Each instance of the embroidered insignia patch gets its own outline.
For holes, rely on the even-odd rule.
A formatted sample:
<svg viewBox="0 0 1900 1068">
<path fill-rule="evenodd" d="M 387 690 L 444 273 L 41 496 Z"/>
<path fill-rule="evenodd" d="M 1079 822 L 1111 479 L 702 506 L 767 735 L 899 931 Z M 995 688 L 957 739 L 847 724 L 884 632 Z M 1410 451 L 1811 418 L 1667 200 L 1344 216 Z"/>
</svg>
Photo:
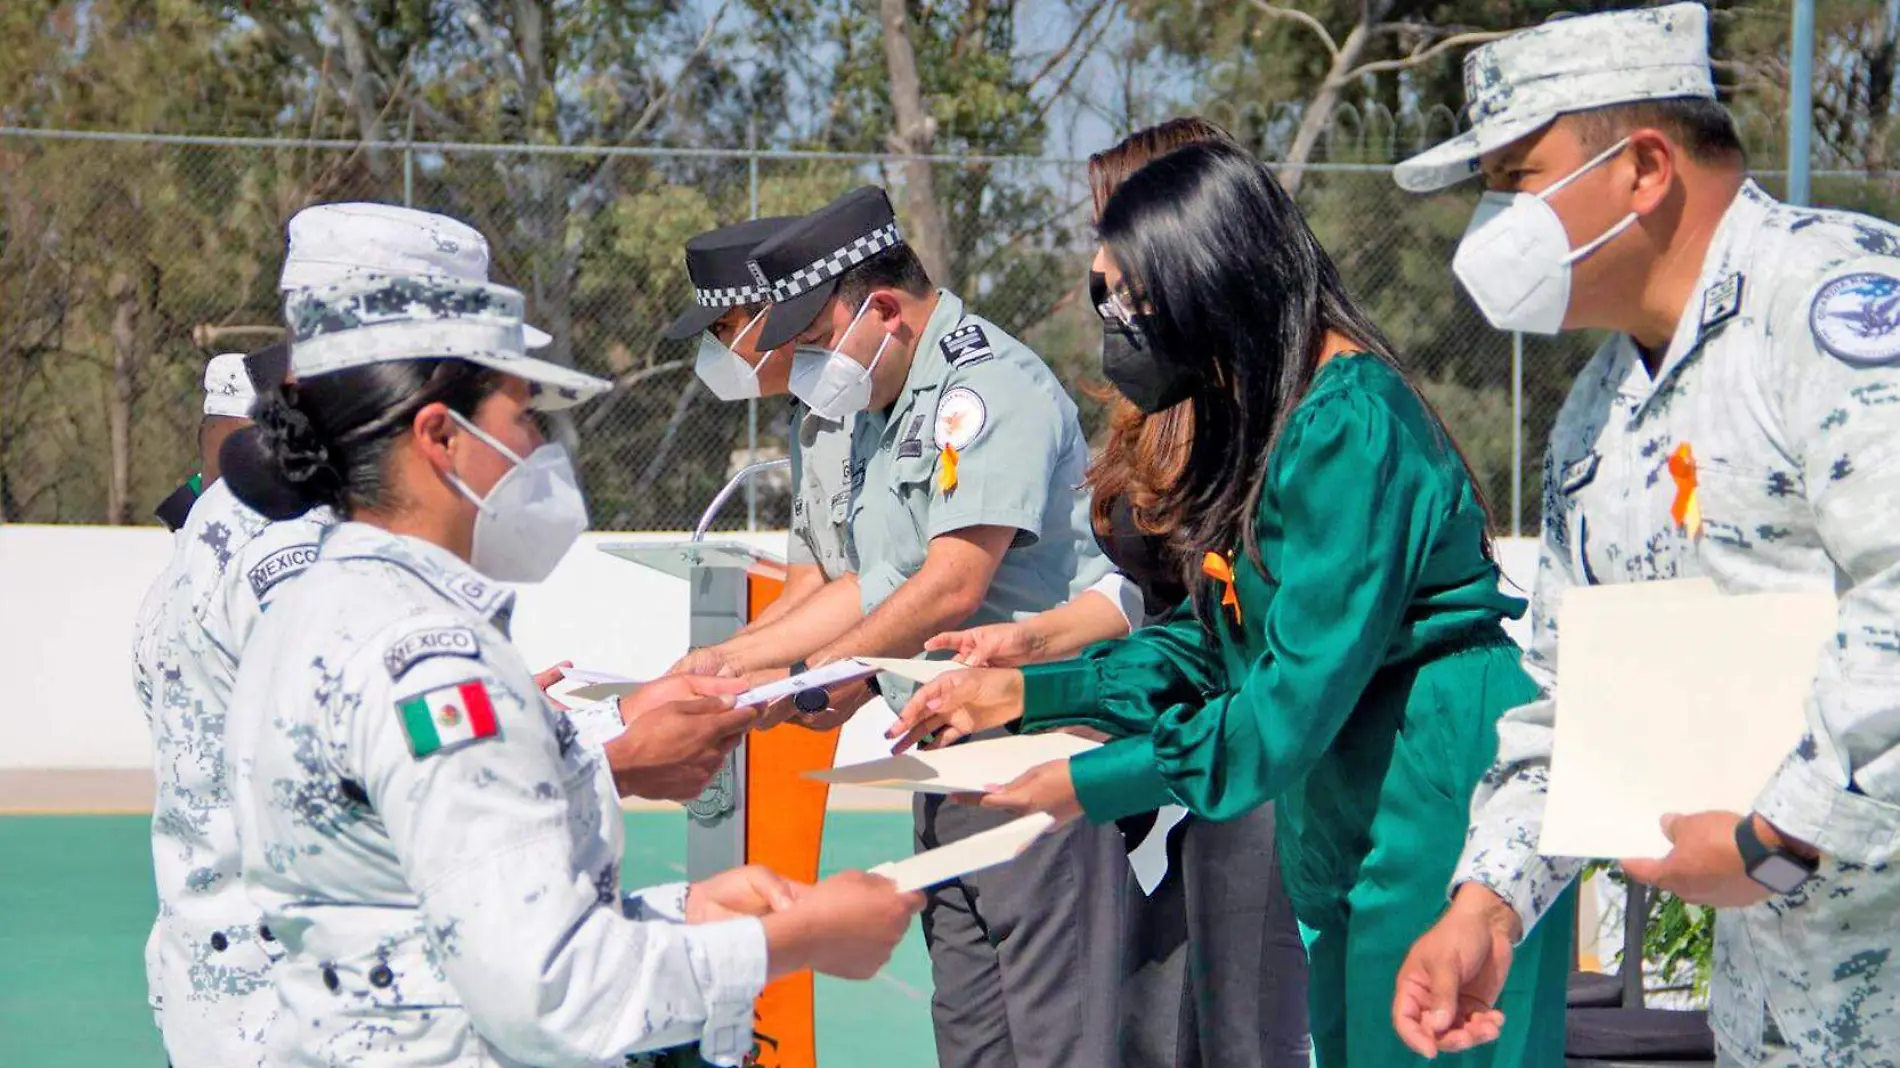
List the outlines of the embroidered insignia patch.
<svg viewBox="0 0 1900 1068">
<path fill-rule="evenodd" d="M 1819 290 L 1810 308 L 1810 328 L 1818 344 L 1829 353 L 1849 363 L 1881 364 L 1900 358 L 1900 280 L 1888 275 L 1870 272 L 1856 272 L 1833 280 Z"/>
<path fill-rule="evenodd" d="M 499 724 L 485 684 L 477 679 L 437 688 L 406 699 L 396 704 L 399 718 L 413 754 L 418 759 L 466 745 L 482 739 L 499 735 Z"/>
<path fill-rule="evenodd" d="M 987 422 L 987 409 L 984 401 L 976 391 L 967 387 L 957 387 L 947 391 L 939 402 L 934 429 L 934 439 L 939 448 L 948 448 L 962 451 L 968 448 L 980 434 Z"/>
<path fill-rule="evenodd" d="M 399 680 L 418 664 L 431 658 L 447 656 L 475 659 L 480 657 L 479 641 L 474 629 L 458 626 L 445 626 L 426 629 L 409 634 L 385 651 L 383 660 L 392 680 Z"/>
<path fill-rule="evenodd" d="M 1744 281 L 1744 276 L 1738 273 L 1723 278 L 1704 292 L 1700 328 L 1705 331 L 1734 317 L 1740 312 Z"/>
<path fill-rule="evenodd" d="M 981 326 L 970 322 L 947 333 L 939 342 L 941 352 L 946 360 L 956 367 L 967 367 L 992 358 L 994 352 Z"/>
<path fill-rule="evenodd" d="M 1559 484 L 1561 493 L 1566 496 L 1573 494 L 1588 485 L 1596 476 L 1601 459 L 1599 454 L 1593 451 L 1589 455 L 1564 467 Z"/>
<path fill-rule="evenodd" d="M 316 561 L 318 553 L 318 545 L 312 543 L 291 546 L 277 551 L 266 558 L 246 574 L 254 596 L 261 599 L 267 591 L 284 580 L 300 573 Z"/>
</svg>

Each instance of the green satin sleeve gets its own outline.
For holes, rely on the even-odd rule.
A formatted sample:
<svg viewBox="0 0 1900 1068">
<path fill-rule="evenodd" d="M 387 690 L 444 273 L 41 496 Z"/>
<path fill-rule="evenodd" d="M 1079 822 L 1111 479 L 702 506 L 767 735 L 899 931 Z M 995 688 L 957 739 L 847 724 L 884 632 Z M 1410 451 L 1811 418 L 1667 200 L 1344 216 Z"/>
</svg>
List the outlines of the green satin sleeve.
<svg viewBox="0 0 1900 1068">
<path fill-rule="evenodd" d="M 1224 676 L 1216 641 L 1196 619 L 1190 605 L 1184 604 L 1165 622 L 1138 629 L 1125 638 L 1098 643 L 1073 660 L 1024 667 L 1024 711 L 1019 730 L 1035 731 L 1074 726 L 1089 727 L 1117 737 L 1147 736 L 1165 711 L 1177 705 L 1195 707 L 1223 686 Z"/>
</svg>

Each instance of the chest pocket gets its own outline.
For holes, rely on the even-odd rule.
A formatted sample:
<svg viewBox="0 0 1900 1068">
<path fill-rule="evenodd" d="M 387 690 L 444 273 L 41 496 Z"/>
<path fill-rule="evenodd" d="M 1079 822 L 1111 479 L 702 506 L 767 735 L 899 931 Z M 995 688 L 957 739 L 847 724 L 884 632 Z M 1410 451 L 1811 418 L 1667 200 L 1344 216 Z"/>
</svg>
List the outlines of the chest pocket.
<svg viewBox="0 0 1900 1068">
<path fill-rule="evenodd" d="M 1590 557 L 1590 528 L 1586 492 L 1596 481 L 1601 465 L 1601 455 L 1594 450 L 1565 466 L 1559 472 L 1556 493 L 1562 509 L 1562 517 L 1571 563 L 1576 574 L 1588 585 L 1601 584 Z"/>
<path fill-rule="evenodd" d="M 920 442 L 924 447 L 921 455 L 904 455 L 900 447 L 900 456 L 893 461 L 891 469 L 892 481 L 891 491 L 908 527 L 908 533 L 918 546 L 920 558 L 924 540 L 926 521 L 938 465 L 938 456 L 927 442 Z"/>
</svg>

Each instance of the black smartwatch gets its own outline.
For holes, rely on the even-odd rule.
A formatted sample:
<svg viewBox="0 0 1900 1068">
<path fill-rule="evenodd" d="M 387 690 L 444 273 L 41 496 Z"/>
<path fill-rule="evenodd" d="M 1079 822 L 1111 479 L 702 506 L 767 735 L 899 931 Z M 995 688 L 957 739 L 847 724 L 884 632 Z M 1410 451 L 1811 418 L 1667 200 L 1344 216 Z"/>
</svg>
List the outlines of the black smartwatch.
<svg viewBox="0 0 1900 1068">
<path fill-rule="evenodd" d="M 1746 874 L 1757 883 L 1776 893 L 1785 895 L 1795 892 L 1815 874 L 1819 864 L 1783 849 L 1771 848 L 1762 841 L 1755 831 L 1753 815 L 1742 817 L 1736 828 L 1735 839 Z"/>
</svg>

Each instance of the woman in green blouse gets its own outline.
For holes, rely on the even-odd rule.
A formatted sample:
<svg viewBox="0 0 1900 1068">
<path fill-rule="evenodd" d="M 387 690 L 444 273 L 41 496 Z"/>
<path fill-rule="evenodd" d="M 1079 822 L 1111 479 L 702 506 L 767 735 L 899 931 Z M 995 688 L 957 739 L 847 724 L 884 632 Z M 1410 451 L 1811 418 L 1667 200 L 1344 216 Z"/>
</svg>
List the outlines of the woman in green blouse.
<svg viewBox="0 0 1900 1068">
<path fill-rule="evenodd" d="M 1024 731 L 1088 726 L 1116 740 L 983 795 L 982 805 L 1104 822 L 1174 802 L 1216 821 L 1276 800 L 1285 879 L 1299 919 L 1311 929 L 1310 1020 L 1320 1065 L 1362 1068 L 1419 1062 L 1396 1038 L 1390 1015 L 1395 977 L 1408 947 L 1442 911 L 1467 827 L 1469 796 L 1495 754 L 1497 717 L 1536 693 L 1500 620 L 1520 616 L 1525 603 L 1500 591 L 1483 504 L 1467 465 L 1427 404 L 1397 368 L 1389 343 L 1353 302 L 1296 207 L 1257 160 L 1230 145 L 1206 144 L 1179 149 L 1133 174 L 1108 203 L 1099 221 L 1112 309 L 1144 342 L 1131 369 L 1194 406 L 1188 468 L 1163 502 L 1175 524 L 1193 595 L 1167 622 L 1091 648 L 1078 659 L 1024 669 L 957 671 L 919 692 L 894 730 L 899 749 L 934 733 L 933 745 L 1018 719 Z M 1490 1021 L 1501 1040 L 1453 1059 L 1484 1065 L 1561 1065 L 1570 925 L 1560 917 L 1524 942 Z"/>
</svg>

